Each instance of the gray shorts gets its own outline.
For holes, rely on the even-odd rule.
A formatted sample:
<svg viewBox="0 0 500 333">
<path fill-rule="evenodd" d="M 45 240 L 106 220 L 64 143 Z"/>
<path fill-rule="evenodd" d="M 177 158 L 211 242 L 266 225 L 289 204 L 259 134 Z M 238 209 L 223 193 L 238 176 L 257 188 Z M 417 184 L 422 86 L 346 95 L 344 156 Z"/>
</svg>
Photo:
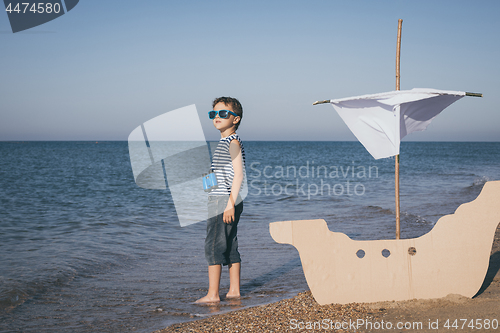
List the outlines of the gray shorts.
<svg viewBox="0 0 500 333">
<path fill-rule="evenodd" d="M 223 214 L 230 196 L 217 195 L 209 196 L 208 203 L 209 216 L 211 216 L 207 221 L 207 235 L 205 241 L 205 255 L 208 265 L 225 265 L 242 262 L 238 251 L 237 228 L 238 222 L 243 209 L 243 202 L 241 201 L 235 208 L 234 221 L 229 224 L 223 223 Z"/>
</svg>

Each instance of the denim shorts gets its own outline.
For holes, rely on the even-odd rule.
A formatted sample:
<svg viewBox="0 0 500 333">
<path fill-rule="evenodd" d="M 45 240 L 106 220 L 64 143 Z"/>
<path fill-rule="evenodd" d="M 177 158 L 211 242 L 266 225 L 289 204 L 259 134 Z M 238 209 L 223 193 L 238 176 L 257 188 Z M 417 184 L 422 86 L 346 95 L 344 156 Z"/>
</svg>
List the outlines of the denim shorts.
<svg viewBox="0 0 500 333">
<path fill-rule="evenodd" d="M 207 234 L 205 242 L 205 255 L 208 265 L 226 265 L 241 262 L 240 255 L 238 251 L 237 228 L 238 222 L 243 209 L 243 202 L 239 199 L 240 203 L 235 206 L 235 213 L 233 222 L 229 224 L 223 222 L 223 214 L 230 196 L 218 195 L 213 195 L 208 197 L 208 205 L 209 217 L 207 221 Z"/>
</svg>

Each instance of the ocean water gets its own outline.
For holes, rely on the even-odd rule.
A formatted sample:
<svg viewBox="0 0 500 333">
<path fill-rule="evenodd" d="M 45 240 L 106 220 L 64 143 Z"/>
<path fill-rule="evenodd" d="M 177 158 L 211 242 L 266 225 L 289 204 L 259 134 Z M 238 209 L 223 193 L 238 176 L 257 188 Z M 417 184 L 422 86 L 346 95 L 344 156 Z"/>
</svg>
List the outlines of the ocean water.
<svg viewBox="0 0 500 333">
<path fill-rule="evenodd" d="M 248 194 L 239 227 L 239 241 L 242 260 L 242 299 L 235 301 L 222 301 L 218 306 L 199 306 L 192 302 L 205 295 L 208 285 L 206 263 L 204 257 L 205 221 L 180 228 L 169 191 L 142 189 L 135 184 L 129 159 L 127 142 L 0 142 L 0 332 L 150 332 L 177 322 L 195 319 L 248 306 L 267 303 L 290 297 L 307 288 L 297 251 L 292 246 L 275 243 L 270 236 L 268 224 L 273 221 L 324 218 L 332 231 L 342 232 L 357 240 L 394 238 L 394 159 L 374 160 L 358 142 L 247 142 L 245 146 L 247 161 Z M 402 238 L 417 237 L 429 231 L 441 216 L 453 213 L 459 205 L 474 200 L 487 180 L 500 180 L 500 143 L 420 142 L 403 142 L 401 148 L 401 200 Z M 226 292 L 229 284 L 227 270 L 223 270 L 221 294 Z"/>
</svg>

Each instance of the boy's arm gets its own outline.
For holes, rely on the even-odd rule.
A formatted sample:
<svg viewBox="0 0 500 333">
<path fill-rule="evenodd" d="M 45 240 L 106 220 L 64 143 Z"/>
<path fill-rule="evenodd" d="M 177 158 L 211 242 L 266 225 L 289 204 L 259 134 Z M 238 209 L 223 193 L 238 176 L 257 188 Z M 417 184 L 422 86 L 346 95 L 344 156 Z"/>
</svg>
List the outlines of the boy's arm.
<svg viewBox="0 0 500 333">
<path fill-rule="evenodd" d="M 230 196 L 224 213 L 223 220 L 226 223 L 230 223 L 234 221 L 234 208 L 237 198 L 239 192 L 243 181 L 243 163 L 240 144 L 238 140 L 235 139 L 230 142 L 229 149 L 230 154 L 233 166 L 234 173 Z"/>
</svg>

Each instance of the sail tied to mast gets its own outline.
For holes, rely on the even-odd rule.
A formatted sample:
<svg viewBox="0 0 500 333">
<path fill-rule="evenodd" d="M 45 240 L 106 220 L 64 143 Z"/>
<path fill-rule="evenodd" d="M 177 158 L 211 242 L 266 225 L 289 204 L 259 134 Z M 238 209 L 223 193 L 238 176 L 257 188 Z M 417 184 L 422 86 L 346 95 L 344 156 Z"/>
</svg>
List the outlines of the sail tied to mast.
<svg viewBox="0 0 500 333">
<path fill-rule="evenodd" d="M 375 159 L 390 157 L 399 154 L 400 140 L 412 132 L 425 130 L 433 119 L 448 106 L 466 95 L 466 92 L 416 88 L 411 90 L 388 92 L 333 100 L 329 101 L 356 137 Z"/>
</svg>

